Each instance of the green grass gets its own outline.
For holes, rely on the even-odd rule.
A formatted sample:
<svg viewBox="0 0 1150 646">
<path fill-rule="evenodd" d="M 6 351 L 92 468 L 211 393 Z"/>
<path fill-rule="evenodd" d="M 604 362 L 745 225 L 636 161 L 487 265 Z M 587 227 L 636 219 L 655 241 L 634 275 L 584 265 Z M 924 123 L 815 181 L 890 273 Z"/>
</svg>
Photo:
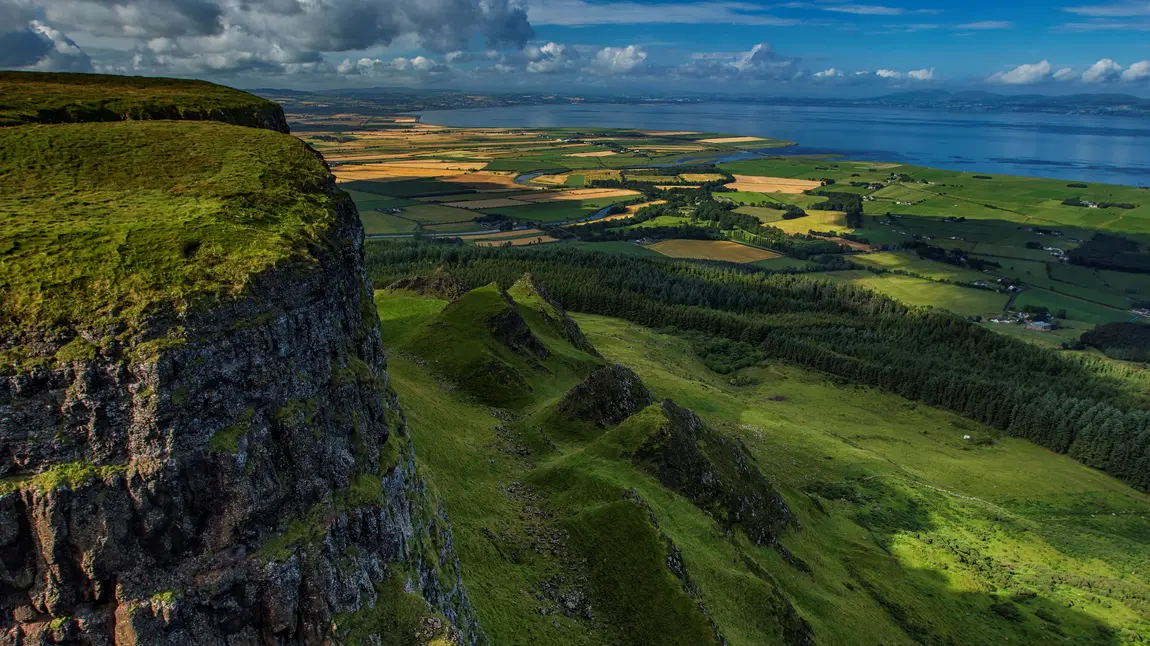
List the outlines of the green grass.
<svg viewBox="0 0 1150 646">
<path fill-rule="evenodd" d="M 242 91 L 198 80 L 83 74 L 28 72 L 0 72 L 0 126 L 40 123 L 111 121 L 149 119 L 212 119 L 247 125 L 258 125 L 260 118 L 279 112 L 279 107 L 273 102 Z"/>
<path fill-rule="evenodd" d="M 993 431 L 957 417 L 866 388 L 837 387 L 815 374 L 774 363 L 744 371 L 760 381 L 753 387 L 733 387 L 701 366 L 685 343 L 615 319 L 580 315 L 577 320 L 604 355 L 633 367 L 660 398 L 668 396 L 700 413 L 708 421 L 741 438 L 798 512 L 805 529 L 784 538 L 785 545 L 814 568 L 810 577 L 794 571 L 773 555 L 755 555 L 812 623 L 819 643 L 908 643 L 897 629 L 900 619 L 965 643 L 1041 641 L 1049 628 L 1033 614 L 1040 609 L 1058 619 L 1071 641 L 1110 643 L 1095 627 L 1102 623 L 1129 637 L 1150 631 L 1137 590 L 1146 590 L 1145 572 L 1150 536 L 1145 524 L 1150 499 L 1095 471 L 1020 440 L 996 437 L 991 444 L 971 444 L 962 437 L 992 438 Z M 1037 599 L 1020 603 L 1024 620 L 1015 625 L 988 611 L 993 593 L 1005 598 L 1020 590 L 1037 591 Z M 842 499 L 825 485 L 846 480 L 853 492 Z M 877 602 L 868 585 L 900 613 Z M 1053 587 L 1045 582 L 1061 574 L 1066 581 Z M 816 494 L 824 512 L 807 497 Z M 968 555 L 980 554 L 987 568 Z"/>
<path fill-rule="evenodd" d="M 409 219 L 422 224 L 429 225 L 472 221 L 476 216 L 475 212 L 469 210 L 435 204 L 422 204 L 403 206 L 399 215 L 405 219 Z M 474 224 L 471 230 L 475 229 Z"/>
<path fill-rule="evenodd" d="M 1064 294 L 1055 293 L 1044 289 L 1032 289 L 1019 294 L 1015 300 L 1013 307 L 1019 309 L 1029 305 L 1034 306 L 1046 306 L 1053 312 L 1064 309 L 1068 312 L 1066 317 L 1072 320 L 1090 324 L 1127 321 L 1133 318 L 1133 314 L 1127 311 L 1110 307 Z"/>
<path fill-rule="evenodd" d="M 869 254 L 859 254 L 851 257 L 852 262 L 871 267 L 883 269 L 907 271 L 927 278 L 931 280 L 940 280 L 960 282 L 971 282 L 987 280 L 993 283 L 993 277 L 983 273 L 944 263 L 923 259 L 911 252 L 882 252 Z"/>
<path fill-rule="evenodd" d="M 501 214 L 513 219 L 536 221 L 547 223 L 582 219 L 590 216 L 604 207 L 617 203 L 627 201 L 629 197 L 617 197 L 615 198 L 599 198 L 583 200 L 572 200 L 484 210 L 480 213 L 489 214 Z"/>
<path fill-rule="evenodd" d="M 286 262 L 311 263 L 318 249 L 343 242 L 333 239 L 335 197 L 322 192 L 328 172 L 300 140 L 271 131 L 206 122 L 134 122 L 116 123 L 17 126 L 0 130 L 0 282 L 0 329 L 107 325 L 116 320 L 132 328 L 144 314 L 165 309 L 181 312 L 239 294 L 256 274 Z"/>
<path fill-rule="evenodd" d="M 359 213 L 366 234 L 389 234 L 410 233 L 416 229 L 418 223 L 412 220 L 405 219 L 401 216 L 368 210 L 360 209 Z"/>
<path fill-rule="evenodd" d="M 962 316 L 989 315 L 1000 313 L 1008 300 L 1008 296 L 1002 293 L 986 290 L 964 287 L 901 275 L 876 275 L 869 272 L 854 271 L 822 273 L 828 278 L 870 288 L 909 305 L 922 306 L 931 306 L 947 309 Z"/>
<path fill-rule="evenodd" d="M 563 433 L 550 415 L 553 403 L 579 376 L 536 372 L 528 378 L 537 386 L 515 420 L 472 401 L 402 353 L 392 355 L 389 373 L 405 407 L 422 471 L 452 518 L 462 574 L 482 624 L 495 644 L 707 643 L 713 639 L 699 602 L 731 645 L 782 644 L 790 605 L 812 626 L 816 643 L 1040 643 L 1049 639 L 1104 645 L 1147 633 L 1144 602 L 1150 538 L 1146 530 L 1149 498 L 1067 458 L 951 415 L 867 388 L 841 387 L 814 373 L 771 362 L 742 371 L 757 384 L 737 387 L 703 367 L 687 342 L 615 319 L 577 314 L 580 325 L 606 357 L 634 368 L 654 392 L 695 410 L 716 431 L 741 441 L 791 506 L 802 528 L 786 532 L 782 544 L 810 568 L 809 574 L 788 564 L 776 550 L 755 546 L 633 465 L 628 455 L 661 425 L 659 407 L 651 407 L 615 428 L 591 435 Z M 445 302 L 377 292 L 385 345 L 402 348 L 445 311 Z M 545 583 L 564 590 L 581 589 L 591 597 L 593 620 L 568 618 L 543 591 Z M 690 590 L 665 567 L 672 544 L 690 575 Z M 1018 621 L 1004 619 L 993 607 L 1018 611 Z M 545 330 L 546 322 L 536 317 L 530 325 Z"/>
</svg>

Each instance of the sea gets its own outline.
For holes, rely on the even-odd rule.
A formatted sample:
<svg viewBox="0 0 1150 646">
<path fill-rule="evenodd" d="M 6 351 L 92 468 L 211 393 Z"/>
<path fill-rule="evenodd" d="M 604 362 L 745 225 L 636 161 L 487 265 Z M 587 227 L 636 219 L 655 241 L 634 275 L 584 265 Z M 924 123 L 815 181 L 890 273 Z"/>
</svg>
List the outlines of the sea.
<svg viewBox="0 0 1150 646">
<path fill-rule="evenodd" d="M 700 103 L 673 105 L 623 105 L 601 104 L 526 106 L 429 111 L 418 113 L 424 123 L 458 127 L 607 127 L 714 132 L 742 136 L 759 136 L 798 142 L 796 147 L 767 151 L 772 155 L 835 154 L 846 160 L 897 162 L 946 169 L 1140 186 L 1150 185 L 1150 119 L 1113 116 L 1052 115 L 1031 113 L 957 113 L 934 110 L 778 106 L 746 103 Z"/>
</svg>

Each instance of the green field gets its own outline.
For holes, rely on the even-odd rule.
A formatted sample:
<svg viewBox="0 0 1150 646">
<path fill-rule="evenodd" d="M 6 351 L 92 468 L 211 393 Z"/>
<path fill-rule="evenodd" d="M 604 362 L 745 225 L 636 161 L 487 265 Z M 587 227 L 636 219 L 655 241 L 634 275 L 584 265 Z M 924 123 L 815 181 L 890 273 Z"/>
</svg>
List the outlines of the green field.
<svg viewBox="0 0 1150 646">
<path fill-rule="evenodd" d="M 365 233 L 369 235 L 390 234 L 408 233 L 414 231 L 418 225 L 415 221 L 405 219 L 400 216 L 368 210 L 360 209 L 360 218 L 363 224 Z"/>
<path fill-rule="evenodd" d="M 547 223 L 582 219 L 591 216 L 604 207 L 624 201 L 631 198 L 597 198 L 584 200 L 571 200 L 483 210 L 480 213 L 505 215 L 509 218 Z"/>
<path fill-rule="evenodd" d="M 963 316 L 987 316 L 1001 313 L 1007 302 L 1008 296 L 1000 292 L 964 287 L 901 275 L 884 275 L 861 271 L 840 271 L 821 274 L 831 279 L 867 287 L 908 305 L 939 307 Z"/>
<path fill-rule="evenodd" d="M 1150 539 L 1145 518 L 1150 500 L 1108 477 L 1024 441 L 1006 438 L 973 422 L 867 388 L 834 385 L 821 375 L 770 361 L 741 371 L 754 385 L 737 386 L 704 368 L 688 343 L 614 318 L 579 315 L 578 324 L 607 359 L 634 368 L 658 398 L 668 397 L 693 410 L 721 436 L 737 439 L 786 500 L 798 523 L 782 535 L 786 553 L 752 544 L 741 530 L 731 533 L 689 501 L 635 466 L 625 449 L 660 422 L 651 407 L 617 427 L 585 434 L 584 427 L 559 424 L 551 406 L 579 377 L 565 371 L 532 373 L 533 391 L 510 418 L 476 402 L 432 373 L 436 360 L 420 365 L 403 352 L 392 355 L 388 371 L 404 405 L 423 472 L 453 521 L 456 551 L 479 618 L 494 644 L 709 643 L 714 639 L 697 607 L 701 603 L 728 645 L 786 644 L 782 628 L 797 611 L 819 644 L 1036 643 L 1052 640 L 1099 645 L 1137 639 L 1149 630 L 1145 605 Z M 447 302 L 377 291 L 384 342 L 391 347 L 416 348 L 421 357 L 461 357 L 474 350 L 450 349 L 440 356 L 418 339 L 443 325 L 478 325 L 439 322 Z M 693 598 L 668 571 L 665 545 L 673 545 L 692 582 Z M 590 600 L 591 614 L 557 612 L 557 598 Z M 559 338 L 543 333 L 548 348 L 577 360 Z M 528 313 L 539 305 L 526 294 L 512 290 Z M 528 318 L 533 330 L 542 330 L 544 319 Z M 453 313 L 479 312 L 473 303 Z"/>
<path fill-rule="evenodd" d="M 861 254 L 850 257 L 853 262 L 867 266 L 883 269 L 906 271 L 932 280 L 971 283 L 969 282 L 993 280 L 985 274 L 953 265 L 920 258 L 912 253 L 906 252 L 884 252 L 880 253 Z"/>
</svg>

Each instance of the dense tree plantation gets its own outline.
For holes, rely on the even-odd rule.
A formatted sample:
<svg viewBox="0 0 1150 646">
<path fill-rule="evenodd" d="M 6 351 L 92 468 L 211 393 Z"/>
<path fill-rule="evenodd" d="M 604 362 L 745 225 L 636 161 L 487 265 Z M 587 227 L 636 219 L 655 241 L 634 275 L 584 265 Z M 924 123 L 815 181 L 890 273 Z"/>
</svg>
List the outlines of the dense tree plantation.
<svg viewBox="0 0 1150 646">
<path fill-rule="evenodd" d="M 988 331 L 946 311 L 905 306 L 875 292 L 806 275 L 771 272 L 757 267 L 660 260 L 602 253 L 569 247 L 480 248 L 447 243 L 372 242 L 367 248 L 368 269 L 376 286 L 443 267 L 472 287 L 497 282 L 506 288 L 528 271 L 567 309 L 622 318 L 657 329 L 670 326 L 749 344 L 765 355 L 829 373 L 852 383 L 866 384 L 957 413 L 1034 442 L 1105 471 L 1143 491 L 1150 490 L 1150 395 L 1137 374 L 1114 364 L 1044 349 Z"/>
</svg>

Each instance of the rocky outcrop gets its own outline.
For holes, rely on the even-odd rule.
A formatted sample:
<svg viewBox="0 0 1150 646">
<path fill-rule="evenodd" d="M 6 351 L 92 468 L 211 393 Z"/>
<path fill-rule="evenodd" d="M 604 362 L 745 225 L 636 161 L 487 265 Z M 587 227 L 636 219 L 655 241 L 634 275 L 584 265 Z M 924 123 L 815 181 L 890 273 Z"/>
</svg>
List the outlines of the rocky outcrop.
<svg viewBox="0 0 1150 646">
<path fill-rule="evenodd" d="M 388 387 L 385 358 L 362 258 L 363 231 L 351 201 L 330 183 L 326 189 L 339 217 L 312 263 L 285 263 L 254 278 L 245 294 L 206 311 L 156 312 L 143 334 L 126 341 L 94 344 L 115 330 L 79 330 L 85 352 L 59 352 L 77 339 L 42 337 L 24 349 L 46 359 L 0 378 L 0 644 L 202 644 L 377 643 L 380 630 L 403 630 L 389 590 L 415 594 L 427 608 L 418 632 L 473 644 L 484 641 L 460 580 L 452 548 L 450 525 L 418 476 L 400 405 Z"/>
<path fill-rule="evenodd" d="M 555 327 L 564 338 L 574 347 L 594 357 L 602 357 L 597 349 L 591 344 L 577 324 L 566 312 L 559 303 L 551 298 L 544 287 L 535 281 L 531 273 L 526 273 L 508 291 L 514 299 L 522 303 L 537 301 L 538 310 L 548 324 Z"/>
<path fill-rule="evenodd" d="M 453 301 L 463 296 L 469 290 L 466 286 L 441 267 L 428 276 L 418 276 L 401 279 L 388 286 L 388 291 L 405 291 L 414 292 L 420 295 L 446 300 Z"/>
<path fill-rule="evenodd" d="M 557 412 L 567 418 L 591 422 L 601 427 L 614 426 L 654 402 L 652 395 L 637 374 L 627 367 L 613 363 L 597 370 L 568 392 L 557 406 Z"/>
<path fill-rule="evenodd" d="M 547 359 L 552 353 L 533 331 L 530 326 L 520 313 L 520 306 L 505 292 L 500 293 L 506 306 L 493 315 L 488 321 L 488 327 L 493 339 L 520 355 L 529 356 L 539 359 Z"/>
<path fill-rule="evenodd" d="M 783 497 L 777 493 L 754 464 L 747 451 L 736 442 L 710 430 L 692 411 L 680 407 L 670 400 L 662 402 L 662 411 L 667 421 L 634 455 L 635 462 L 653 474 L 667 487 L 683 494 L 698 506 L 733 526 L 741 527 L 755 545 L 775 545 L 782 532 L 796 522 Z"/>
</svg>

